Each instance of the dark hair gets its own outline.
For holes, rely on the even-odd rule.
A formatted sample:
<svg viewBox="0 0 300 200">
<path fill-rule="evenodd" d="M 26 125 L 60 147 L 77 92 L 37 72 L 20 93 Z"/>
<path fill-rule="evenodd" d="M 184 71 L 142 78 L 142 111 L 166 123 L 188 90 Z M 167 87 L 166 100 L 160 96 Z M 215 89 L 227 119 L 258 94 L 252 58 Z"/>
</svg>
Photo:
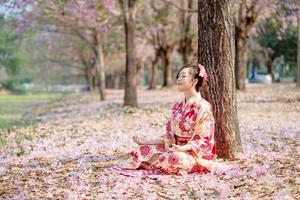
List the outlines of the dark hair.
<svg viewBox="0 0 300 200">
<path fill-rule="evenodd" d="M 195 87 L 197 92 L 199 92 L 203 82 L 203 77 L 199 76 L 200 70 L 198 66 L 199 65 L 193 64 L 185 64 L 187 65 L 183 65 L 178 72 L 176 76 L 176 79 L 178 79 L 179 74 L 182 70 L 186 68 L 190 68 L 189 71 L 189 72 L 191 76 L 195 80 L 197 79 L 198 81 Z"/>
</svg>

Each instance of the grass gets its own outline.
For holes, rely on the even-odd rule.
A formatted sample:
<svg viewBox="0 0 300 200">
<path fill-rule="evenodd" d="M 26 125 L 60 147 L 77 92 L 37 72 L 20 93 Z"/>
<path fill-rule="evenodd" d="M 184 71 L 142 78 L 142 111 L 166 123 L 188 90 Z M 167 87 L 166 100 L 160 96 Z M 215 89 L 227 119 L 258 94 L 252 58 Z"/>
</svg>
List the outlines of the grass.
<svg viewBox="0 0 300 200">
<path fill-rule="evenodd" d="M 59 98 L 63 95 L 60 93 L 36 93 L 38 94 L 18 95 L 4 95 L 0 96 L 0 130 L 8 130 L 20 127 L 27 125 L 27 119 L 24 119 L 23 116 L 25 113 L 30 112 L 30 109 L 35 105 L 42 103 L 45 103 Z M 0 141 L 1 143 L 1 139 L 0 137 Z"/>
<path fill-rule="evenodd" d="M 75 102 L 84 101 L 91 98 L 95 96 L 94 94 L 85 94 L 85 95 L 74 93 L 69 93 L 65 94 L 61 93 L 34 93 L 36 94 L 20 95 L 0 95 L 0 146 L 4 147 L 7 144 L 10 131 L 11 130 L 22 127 L 34 125 L 36 121 L 35 116 L 43 115 L 50 112 L 58 107 L 64 106 L 66 102 L 71 102 L 75 100 L 77 101 Z M 25 140 L 32 140 L 32 136 L 20 134 L 14 136 L 13 141 L 20 143 Z M 25 152 L 20 152 L 19 155 L 21 155 Z"/>
</svg>

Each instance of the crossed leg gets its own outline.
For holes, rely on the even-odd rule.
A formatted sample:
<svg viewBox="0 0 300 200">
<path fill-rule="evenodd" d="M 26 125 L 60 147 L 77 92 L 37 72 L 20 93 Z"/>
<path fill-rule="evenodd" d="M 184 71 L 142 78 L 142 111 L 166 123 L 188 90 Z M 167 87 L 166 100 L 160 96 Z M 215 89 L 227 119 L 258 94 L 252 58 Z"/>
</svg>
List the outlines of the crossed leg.
<svg viewBox="0 0 300 200">
<path fill-rule="evenodd" d="M 140 164 L 140 168 L 148 170 L 150 169 L 150 165 L 154 163 L 159 157 L 160 153 L 157 153 L 153 155 L 147 162 L 143 162 Z"/>
</svg>

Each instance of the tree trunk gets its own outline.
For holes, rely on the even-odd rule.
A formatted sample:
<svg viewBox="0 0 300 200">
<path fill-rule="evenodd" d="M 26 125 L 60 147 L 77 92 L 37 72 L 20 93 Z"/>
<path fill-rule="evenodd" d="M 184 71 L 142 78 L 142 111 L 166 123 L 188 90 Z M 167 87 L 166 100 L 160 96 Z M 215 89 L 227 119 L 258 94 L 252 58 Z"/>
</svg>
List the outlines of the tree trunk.
<svg viewBox="0 0 300 200">
<path fill-rule="evenodd" d="M 183 2 L 182 0 L 183 7 L 187 9 L 183 11 L 182 10 L 181 21 L 181 26 L 183 31 L 179 44 L 179 52 L 182 56 L 183 65 L 184 64 L 188 64 L 191 60 L 191 59 L 193 52 L 191 30 L 191 26 L 192 12 L 188 12 L 187 10 L 191 10 L 193 8 L 194 0 L 187 0 L 189 1 L 184 0 Z"/>
<path fill-rule="evenodd" d="M 96 74 L 95 70 L 96 72 L 95 67 L 94 67 L 90 69 L 90 74 L 92 82 L 92 91 L 95 91 L 96 89 Z"/>
<path fill-rule="evenodd" d="M 236 30 L 235 39 L 235 70 L 236 88 L 239 90 L 245 90 L 246 88 L 245 79 L 246 81 L 247 73 L 247 58 L 248 50 L 246 44 L 247 46 L 247 39 L 243 37 L 242 32 L 242 31 L 237 28 Z"/>
<path fill-rule="evenodd" d="M 124 17 L 125 34 L 126 56 L 125 87 L 124 106 L 138 107 L 137 98 L 137 79 L 136 75 L 137 71 L 136 64 L 136 57 L 135 34 L 135 24 L 136 4 L 137 0 L 121 0 L 120 2 L 122 6 L 123 17 Z"/>
<path fill-rule="evenodd" d="M 119 75 L 119 80 L 118 89 L 123 89 L 126 87 L 124 87 L 126 79 L 125 74 L 123 73 Z"/>
<path fill-rule="evenodd" d="M 93 86 L 92 81 L 92 77 L 90 76 L 89 69 L 86 65 L 84 69 L 84 73 L 87 85 L 89 86 L 89 90 L 92 91 L 93 87 L 92 89 Z"/>
<path fill-rule="evenodd" d="M 106 88 L 113 89 L 115 88 L 115 76 L 114 76 L 110 74 L 108 76 L 107 74 L 105 79 L 106 83 Z"/>
<path fill-rule="evenodd" d="M 143 74 L 144 66 L 143 59 L 141 55 L 140 55 L 136 57 L 136 66 L 137 70 L 136 74 L 137 78 L 137 83 L 138 87 L 139 85 L 143 85 L 143 79 L 144 81 L 143 77 L 144 79 Z"/>
<path fill-rule="evenodd" d="M 172 49 L 172 48 L 168 49 L 167 49 L 162 52 L 162 56 L 164 67 L 164 78 L 163 87 L 168 87 L 172 86 L 172 69 L 170 61 L 170 58 L 173 50 Z"/>
<path fill-rule="evenodd" d="M 151 74 L 151 78 L 149 86 L 149 90 L 153 90 L 156 89 L 157 83 L 157 65 L 159 60 L 159 56 L 157 52 L 155 55 L 154 61 L 153 59 L 152 63 Z"/>
<path fill-rule="evenodd" d="M 211 103 L 215 119 L 215 137 L 217 145 L 217 153 L 218 157 L 227 158 L 234 158 L 236 152 L 242 151 L 238 122 L 234 68 L 234 46 L 233 29 L 229 1 L 217 0 L 198 0 L 198 62 L 204 65 L 207 70 L 209 81 L 208 79 L 209 88 L 202 96 Z"/>
<path fill-rule="evenodd" d="M 93 58 L 93 62 L 89 62 L 84 50 L 81 51 L 80 55 L 82 63 L 84 66 L 85 78 L 87 82 L 88 86 L 89 84 L 90 91 L 94 91 L 96 87 L 95 82 L 94 64 L 95 64 L 94 60 Z"/>
<path fill-rule="evenodd" d="M 253 1 L 241 0 L 243 1 L 239 1 L 239 7 L 238 16 L 235 20 L 235 32 L 236 30 L 235 37 L 235 72 L 236 84 L 236 88 L 240 90 L 245 90 L 246 86 L 245 82 L 247 75 L 247 61 L 248 53 L 247 42 L 250 36 L 250 33 L 251 29 L 254 25 L 257 20 L 258 14 L 259 13 L 255 10 L 256 8 L 257 1 Z"/>
<path fill-rule="evenodd" d="M 267 66 L 267 73 L 271 74 L 272 82 L 275 82 L 275 76 L 273 68 L 273 60 L 270 56 L 269 59 L 268 59 L 266 64 Z"/>
<path fill-rule="evenodd" d="M 104 58 L 103 54 L 102 45 L 99 43 L 96 47 L 97 57 L 95 65 L 96 71 L 97 84 L 98 86 L 100 96 L 100 100 L 105 100 L 106 96 L 105 91 L 105 80 L 104 63 Z"/>
<path fill-rule="evenodd" d="M 257 71 L 260 65 L 260 61 L 254 56 L 252 60 L 251 76 L 251 78 L 249 79 L 253 80 L 257 74 Z"/>
<path fill-rule="evenodd" d="M 300 16 L 298 16 L 298 47 L 297 62 L 297 86 L 300 87 Z"/>
</svg>

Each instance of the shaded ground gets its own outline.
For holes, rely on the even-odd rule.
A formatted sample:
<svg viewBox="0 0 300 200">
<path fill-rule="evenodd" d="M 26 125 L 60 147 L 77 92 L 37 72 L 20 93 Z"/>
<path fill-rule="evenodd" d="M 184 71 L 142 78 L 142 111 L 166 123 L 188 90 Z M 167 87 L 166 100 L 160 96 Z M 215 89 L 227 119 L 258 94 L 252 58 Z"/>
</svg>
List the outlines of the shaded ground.
<svg viewBox="0 0 300 200">
<path fill-rule="evenodd" d="M 24 95 L 19 95 L 3 94 L 0 90 L 0 130 L 8 130 L 13 128 L 20 127 L 26 125 L 30 121 L 28 118 L 27 113 L 37 106 L 50 101 L 55 100 L 62 97 L 62 94 L 58 93 L 43 93 Z M 0 145 L 2 144 L 1 139 L 1 135 L 0 138 Z"/>
<path fill-rule="evenodd" d="M 127 157 L 125 153 L 136 146 L 131 142 L 131 137 L 136 134 L 151 135 L 162 133 L 172 104 L 178 96 L 175 90 L 139 91 L 139 97 L 140 107 L 137 109 L 122 107 L 123 91 L 108 90 L 108 100 L 100 103 L 97 95 L 78 95 L 73 99 L 63 102 L 59 102 L 46 105 L 39 109 L 47 109 L 47 114 L 35 119 L 41 121 L 37 125 L 4 133 L 7 137 L 6 146 L 0 147 L 0 199 L 7 199 L 109 199 L 278 199 L 297 199 L 300 195 L 299 132 L 300 134 L 300 91 L 295 89 L 294 85 L 287 84 L 283 85 L 275 84 L 273 85 L 249 85 L 247 91 L 238 93 L 239 120 L 244 152 L 237 160 L 228 162 L 220 160 L 213 173 L 205 176 L 184 176 L 180 177 L 164 176 L 155 180 L 138 177 L 128 177 L 105 171 L 106 168 Z M 22 136 L 22 140 L 15 139 Z"/>
</svg>

